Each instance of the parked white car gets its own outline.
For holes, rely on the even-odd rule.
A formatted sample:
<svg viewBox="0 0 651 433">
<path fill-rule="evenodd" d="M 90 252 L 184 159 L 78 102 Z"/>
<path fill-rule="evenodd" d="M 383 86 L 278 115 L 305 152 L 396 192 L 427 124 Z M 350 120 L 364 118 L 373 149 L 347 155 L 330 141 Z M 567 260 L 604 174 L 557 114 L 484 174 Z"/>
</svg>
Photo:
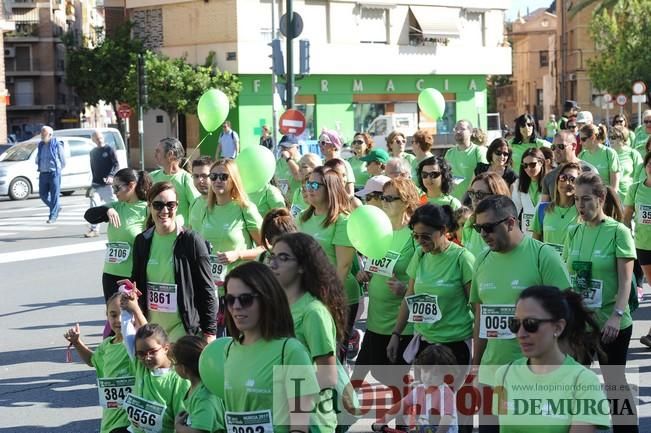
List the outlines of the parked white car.
<svg viewBox="0 0 651 433">
<path fill-rule="evenodd" d="M 16 144 L 0 156 L 0 195 L 4 196 L 8 195 L 13 200 L 22 200 L 39 191 L 39 185 L 36 159 L 37 149 L 40 138 L 35 138 L 30 140 Z M 92 179 L 89 153 L 95 146 L 91 140 L 79 137 L 56 137 L 63 142 L 66 161 L 66 165 L 62 172 L 61 189 L 63 195 L 70 195 L 77 189 L 90 187 Z"/>
<path fill-rule="evenodd" d="M 54 131 L 54 137 L 81 137 L 91 139 L 92 134 L 97 129 L 103 133 L 105 144 L 114 149 L 119 163 L 120 169 L 128 167 L 127 153 L 124 141 L 119 130 L 115 128 L 72 128 L 68 129 L 60 129 Z"/>
</svg>

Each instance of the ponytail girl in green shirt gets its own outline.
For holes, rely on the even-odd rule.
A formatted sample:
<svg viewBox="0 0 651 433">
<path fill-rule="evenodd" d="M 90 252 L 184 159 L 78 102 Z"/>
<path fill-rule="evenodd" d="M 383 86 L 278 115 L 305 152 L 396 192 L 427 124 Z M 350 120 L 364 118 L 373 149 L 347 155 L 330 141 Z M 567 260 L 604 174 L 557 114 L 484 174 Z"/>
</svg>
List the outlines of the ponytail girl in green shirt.
<svg viewBox="0 0 651 433">
<path fill-rule="evenodd" d="M 583 149 L 578 156 L 579 159 L 593 165 L 597 170 L 604 184 L 609 186 L 618 191 L 620 179 L 620 167 L 619 158 L 616 151 L 609 147 L 605 147 L 604 143 L 607 137 L 607 128 L 603 125 L 586 124 L 581 128 L 579 136 Z"/>
<path fill-rule="evenodd" d="M 629 144 L 629 137 L 630 131 L 626 128 L 620 125 L 616 125 L 609 130 L 609 138 L 610 144 L 617 154 L 620 166 L 620 176 L 618 192 L 620 200 L 624 200 L 631 185 L 635 182 L 646 178 L 643 165 L 643 159 L 638 150 L 632 148 Z"/>
</svg>

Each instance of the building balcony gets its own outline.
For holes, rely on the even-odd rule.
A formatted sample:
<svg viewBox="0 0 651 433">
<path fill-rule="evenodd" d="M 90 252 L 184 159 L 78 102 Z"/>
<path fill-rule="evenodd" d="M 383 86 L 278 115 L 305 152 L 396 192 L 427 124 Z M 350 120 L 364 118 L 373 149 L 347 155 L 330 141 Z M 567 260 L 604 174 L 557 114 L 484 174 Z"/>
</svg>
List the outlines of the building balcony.
<svg viewBox="0 0 651 433">
<path fill-rule="evenodd" d="M 50 103 L 50 98 L 45 98 L 38 92 L 19 92 L 17 93 L 10 93 L 10 103 L 7 107 L 7 110 L 18 111 L 43 110 L 54 109 L 55 105 Z"/>
<path fill-rule="evenodd" d="M 6 33 L 4 38 L 31 38 L 38 39 L 39 35 L 39 21 L 15 21 L 15 30 Z"/>
<path fill-rule="evenodd" d="M 38 58 L 27 59 L 5 58 L 5 75 L 8 77 L 33 76 L 38 76 L 42 74 L 41 63 Z M 55 68 L 49 67 L 50 70 Z"/>
</svg>

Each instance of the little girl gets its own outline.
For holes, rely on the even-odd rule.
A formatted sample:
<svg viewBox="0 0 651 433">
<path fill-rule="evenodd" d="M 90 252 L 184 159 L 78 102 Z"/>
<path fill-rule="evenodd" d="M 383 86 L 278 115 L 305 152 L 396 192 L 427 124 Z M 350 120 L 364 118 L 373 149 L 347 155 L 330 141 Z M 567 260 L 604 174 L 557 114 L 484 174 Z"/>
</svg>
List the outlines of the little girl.
<svg viewBox="0 0 651 433">
<path fill-rule="evenodd" d="M 176 342 L 172 350 L 176 371 L 179 376 L 190 381 L 191 387 L 186 396 L 184 402 L 186 409 L 177 415 L 175 422 L 176 433 L 212 433 L 225 431 L 224 412 L 224 405 L 223 400 L 210 392 L 201 382 L 199 371 L 199 359 L 202 351 L 207 344 L 201 337 L 188 335 L 181 338 Z"/>
<path fill-rule="evenodd" d="M 123 405 L 130 420 L 132 433 L 174 433 L 174 420 L 176 415 L 184 410 L 183 399 L 190 387 L 190 382 L 180 377 L 172 367 L 172 362 L 168 355 L 170 344 L 165 330 L 157 324 L 148 324 L 138 305 L 136 295 L 132 293 L 126 293 L 121 296 L 122 318 L 122 332 L 125 344 L 135 372 L 135 385 L 134 390 L 125 400 Z M 141 325 L 136 331 L 132 318 L 136 326 Z"/>
<path fill-rule="evenodd" d="M 121 322 L 120 295 L 116 293 L 107 300 L 106 311 L 108 324 L 115 335 L 107 338 L 98 346 L 95 352 L 91 351 L 80 338 L 80 329 L 79 324 L 67 331 L 64 336 L 76 350 L 82 360 L 88 365 L 96 369 L 98 381 L 99 401 L 103 410 L 100 433 L 128 433 L 129 420 L 125 411 L 122 407 L 123 400 L 133 389 L 135 381 L 133 370 L 126 349 L 122 343 L 123 339 L 120 327 Z"/>
</svg>

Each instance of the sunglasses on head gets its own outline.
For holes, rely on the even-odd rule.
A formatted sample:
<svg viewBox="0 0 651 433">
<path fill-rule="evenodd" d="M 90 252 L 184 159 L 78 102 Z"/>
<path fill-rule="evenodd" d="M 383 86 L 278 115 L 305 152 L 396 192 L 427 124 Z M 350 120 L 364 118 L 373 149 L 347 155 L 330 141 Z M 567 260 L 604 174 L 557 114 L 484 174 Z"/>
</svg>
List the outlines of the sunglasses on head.
<svg viewBox="0 0 651 433">
<path fill-rule="evenodd" d="M 161 211 L 165 208 L 167 208 L 169 212 L 173 211 L 177 208 L 178 204 L 176 201 L 170 201 L 166 202 L 160 201 L 153 201 L 151 204 L 153 208 L 157 211 Z"/>
<path fill-rule="evenodd" d="M 494 150 L 494 155 L 500 157 L 504 156 L 509 157 L 511 156 L 511 152 L 506 151 L 502 151 L 496 150 L 495 152 Z"/>
<path fill-rule="evenodd" d="M 325 184 L 314 181 L 308 181 L 306 182 L 305 183 L 305 189 L 308 191 L 316 191 L 322 186 Z"/>
<path fill-rule="evenodd" d="M 560 174 L 559 177 L 559 181 L 574 184 L 576 180 L 576 177 L 568 174 Z"/>
<path fill-rule="evenodd" d="M 212 182 L 213 180 L 213 182 L 218 180 L 224 182 L 228 180 L 229 178 L 229 174 L 227 173 L 210 173 L 209 177 Z"/>
<path fill-rule="evenodd" d="M 441 176 L 441 172 L 439 171 L 433 171 L 431 172 L 421 172 L 421 177 L 424 179 L 430 178 L 432 179 L 436 179 L 440 177 Z"/>
<path fill-rule="evenodd" d="M 550 322 L 555 322 L 555 319 L 546 319 L 526 318 L 521 320 L 513 318 L 509 323 L 508 327 L 513 334 L 517 333 L 522 325 L 527 333 L 534 333 L 538 331 L 541 323 Z"/>
<path fill-rule="evenodd" d="M 401 200 L 402 199 L 398 196 L 382 195 L 381 195 L 380 199 L 384 202 L 389 203 L 391 203 L 395 201 Z"/>
<path fill-rule="evenodd" d="M 473 224 L 472 226 L 475 231 L 481 234 L 482 231 L 488 234 L 493 233 L 496 227 L 508 220 L 511 217 L 507 217 L 496 222 L 480 224 Z"/>
<path fill-rule="evenodd" d="M 566 145 L 562 143 L 558 144 L 553 144 L 551 145 L 551 149 L 552 151 L 559 150 L 564 150 L 566 147 Z"/>
<path fill-rule="evenodd" d="M 237 300 L 242 308 L 246 308 L 250 307 L 253 303 L 255 298 L 259 295 L 255 293 L 247 293 L 236 296 L 230 294 L 226 294 L 224 298 L 225 303 L 229 307 L 233 307 L 236 300 Z"/>
<path fill-rule="evenodd" d="M 540 162 L 536 161 L 534 162 L 524 163 L 523 161 L 522 166 L 522 167 L 526 169 L 529 168 L 529 169 L 533 169 L 537 167 L 539 163 Z"/>
<path fill-rule="evenodd" d="M 493 195 L 492 193 L 488 193 L 479 191 L 468 190 L 468 194 L 471 199 L 477 200 L 479 201 L 489 196 Z"/>
</svg>

